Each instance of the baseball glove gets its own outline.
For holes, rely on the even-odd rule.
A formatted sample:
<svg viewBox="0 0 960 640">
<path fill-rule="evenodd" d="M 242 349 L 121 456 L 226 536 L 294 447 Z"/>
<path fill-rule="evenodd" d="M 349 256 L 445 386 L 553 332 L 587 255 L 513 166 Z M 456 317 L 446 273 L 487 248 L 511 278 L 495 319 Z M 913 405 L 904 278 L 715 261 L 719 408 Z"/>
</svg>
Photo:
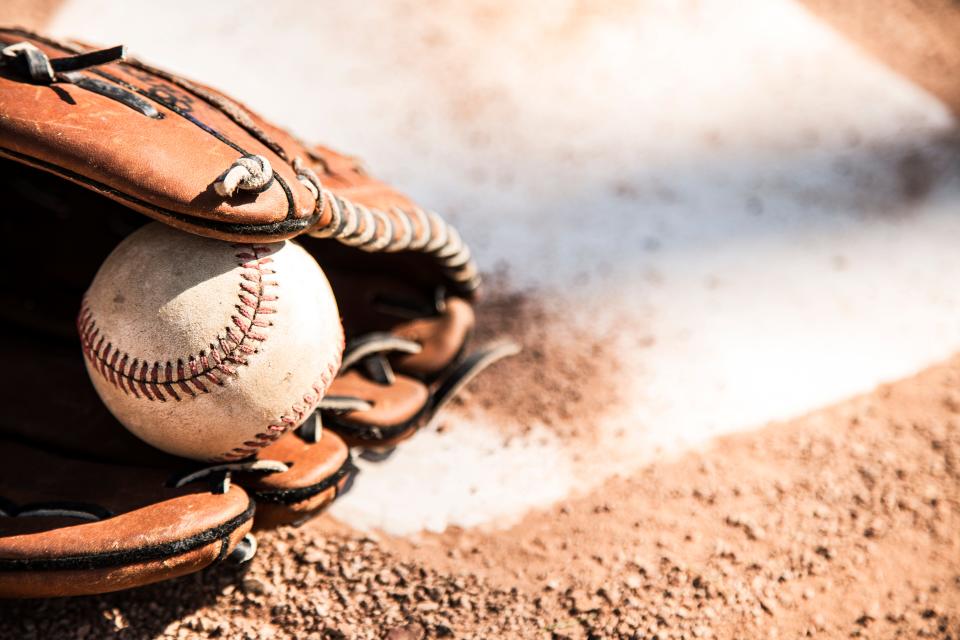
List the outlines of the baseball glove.
<svg viewBox="0 0 960 640">
<path fill-rule="evenodd" d="M 0 28 L 0 163 L 11 213 L 1 219 L 10 263 L 27 265 L 0 294 L 0 351 L 7 366 L 0 394 L 5 407 L 0 425 L 0 596 L 25 597 L 95 593 L 125 588 L 193 572 L 223 559 L 248 560 L 256 546 L 250 528 L 302 521 L 321 510 L 348 487 L 354 473 L 347 442 L 382 453 L 426 424 L 445 401 L 486 365 L 513 351 L 507 344 L 466 353 L 479 277 L 466 245 L 447 222 L 366 175 L 353 160 L 324 148 L 309 148 L 219 92 L 128 58 L 122 47 L 98 49 L 60 42 L 21 30 Z M 158 452 L 127 433 L 103 407 L 85 374 L 74 322 L 83 293 L 103 259 L 120 240 L 147 221 L 149 217 L 188 232 L 235 242 L 270 242 L 297 237 L 321 265 L 333 285 L 349 342 L 341 371 L 319 409 L 299 428 L 256 444 L 250 457 L 230 464 L 203 465 Z"/>
</svg>

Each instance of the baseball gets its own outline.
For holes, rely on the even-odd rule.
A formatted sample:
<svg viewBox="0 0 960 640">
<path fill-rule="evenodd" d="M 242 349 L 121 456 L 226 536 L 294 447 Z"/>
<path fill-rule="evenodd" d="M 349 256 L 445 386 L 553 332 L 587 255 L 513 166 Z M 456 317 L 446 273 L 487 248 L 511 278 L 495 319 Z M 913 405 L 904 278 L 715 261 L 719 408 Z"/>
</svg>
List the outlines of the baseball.
<svg viewBox="0 0 960 640">
<path fill-rule="evenodd" d="M 338 370 L 343 347 L 343 335 L 336 302 L 326 277 L 312 257 L 295 242 L 235 244 L 190 235 L 153 222 L 124 239 L 105 260 L 85 295 L 77 321 L 87 369 L 98 394 L 114 416 L 134 434 L 159 449 L 181 456 L 208 461 L 230 461 L 247 457 L 305 420 L 318 403 Z"/>
</svg>

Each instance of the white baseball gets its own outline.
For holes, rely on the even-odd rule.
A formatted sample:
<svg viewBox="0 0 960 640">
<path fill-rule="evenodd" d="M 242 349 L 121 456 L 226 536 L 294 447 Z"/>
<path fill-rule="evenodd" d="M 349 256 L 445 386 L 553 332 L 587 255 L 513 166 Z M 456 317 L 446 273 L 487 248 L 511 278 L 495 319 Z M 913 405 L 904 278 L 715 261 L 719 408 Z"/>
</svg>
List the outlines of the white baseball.
<svg viewBox="0 0 960 640">
<path fill-rule="evenodd" d="M 163 451 L 195 459 L 225 461 L 248 457 L 306 419 L 319 402 L 339 368 L 344 337 L 334 296 L 321 268 L 305 250 L 293 242 L 234 244 L 183 233 L 160 223 L 151 223 L 124 239 L 105 260 L 86 294 L 77 320 L 88 372 L 99 395 L 114 416 L 134 434 Z"/>
</svg>

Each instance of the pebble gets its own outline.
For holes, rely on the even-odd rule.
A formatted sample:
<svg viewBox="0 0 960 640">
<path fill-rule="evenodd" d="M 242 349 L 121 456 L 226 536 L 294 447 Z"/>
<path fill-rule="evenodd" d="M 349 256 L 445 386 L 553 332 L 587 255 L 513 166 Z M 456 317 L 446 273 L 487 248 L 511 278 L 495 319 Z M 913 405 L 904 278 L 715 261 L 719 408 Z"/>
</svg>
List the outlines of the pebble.
<svg viewBox="0 0 960 640">
<path fill-rule="evenodd" d="M 576 613 L 587 613 L 596 611 L 602 608 L 603 604 L 600 599 L 581 590 L 576 590 L 571 595 L 573 605 L 572 610 Z"/>
<path fill-rule="evenodd" d="M 415 623 L 393 628 L 384 636 L 385 640 L 422 640 L 425 636 L 425 630 L 422 625 Z"/>
<path fill-rule="evenodd" d="M 272 593 L 273 589 L 268 583 L 256 578 L 245 578 L 242 584 L 244 591 L 257 595 L 265 595 Z"/>
</svg>

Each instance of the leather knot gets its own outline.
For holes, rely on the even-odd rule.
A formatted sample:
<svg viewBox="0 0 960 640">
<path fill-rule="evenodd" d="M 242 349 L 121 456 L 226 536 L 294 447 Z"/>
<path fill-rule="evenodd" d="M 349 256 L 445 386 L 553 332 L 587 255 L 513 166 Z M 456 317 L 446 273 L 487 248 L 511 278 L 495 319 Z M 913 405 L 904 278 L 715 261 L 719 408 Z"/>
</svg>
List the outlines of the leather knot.
<svg viewBox="0 0 960 640">
<path fill-rule="evenodd" d="M 126 56 L 126 49 L 123 45 L 104 49 L 90 51 L 70 56 L 51 59 L 48 55 L 30 42 L 25 41 L 9 45 L 0 51 L 0 62 L 13 68 L 34 82 L 48 84 L 58 81 L 70 81 L 69 74 L 76 71 L 124 60 Z"/>
<path fill-rule="evenodd" d="M 271 165 L 265 157 L 257 155 L 239 157 L 214 183 L 215 192 L 222 197 L 231 197 L 239 190 L 258 192 L 266 189 L 273 180 L 274 175 Z"/>
<path fill-rule="evenodd" d="M 31 43 L 27 42 L 21 42 L 4 47 L 0 53 L 5 64 L 15 67 L 23 74 L 28 76 L 34 82 L 48 84 L 55 82 L 55 72 L 47 55 Z"/>
</svg>

